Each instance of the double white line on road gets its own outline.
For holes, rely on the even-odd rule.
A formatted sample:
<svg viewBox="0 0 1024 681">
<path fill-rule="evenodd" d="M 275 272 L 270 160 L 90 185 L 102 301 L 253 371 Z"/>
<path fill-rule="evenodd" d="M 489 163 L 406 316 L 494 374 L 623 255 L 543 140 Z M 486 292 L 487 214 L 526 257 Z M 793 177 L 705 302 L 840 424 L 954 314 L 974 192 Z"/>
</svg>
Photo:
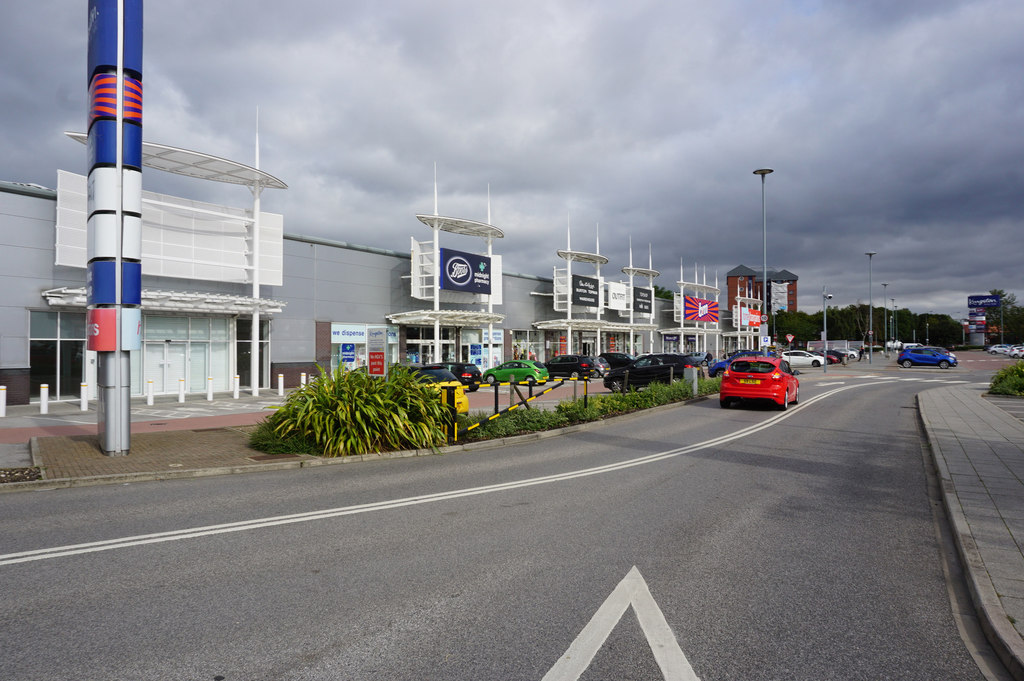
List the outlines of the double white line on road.
<svg viewBox="0 0 1024 681">
<path fill-rule="evenodd" d="M 750 426 L 730 434 L 683 447 L 611 464 L 558 474 L 433 494 L 358 505 L 199 527 L 78 544 L 61 546 L 0 555 L 0 566 L 83 554 L 257 529 L 392 509 L 558 482 L 613 472 L 676 457 L 731 442 L 774 426 L 809 406 L 842 391 L 878 383 L 864 383 L 834 389 L 810 399 L 761 423 Z"/>
</svg>

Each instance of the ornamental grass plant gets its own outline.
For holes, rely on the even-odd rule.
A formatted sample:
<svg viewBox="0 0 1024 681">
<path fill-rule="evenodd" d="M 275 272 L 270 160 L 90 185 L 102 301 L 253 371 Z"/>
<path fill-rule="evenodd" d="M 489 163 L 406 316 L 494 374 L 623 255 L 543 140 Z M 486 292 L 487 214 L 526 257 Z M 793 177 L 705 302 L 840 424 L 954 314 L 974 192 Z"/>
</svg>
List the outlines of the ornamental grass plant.
<svg viewBox="0 0 1024 681">
<path fill-rule="evenodd" d="M 327 457 L 420 448 L 433 448 L 445 443 L 445 425 L 450 417 L 448 408 L 442 404 L 438 391 L 428 383 L 422 383 L 404 367 L 396 366 L 390 369 L 387 378 L 372 377 L 361 371 L 345 371 L 340 368 L 332 372 L 323 371 L 305 386 L 291 393 L 280 407 L 253 433 L 249 443 L 255 448 L 272 453 L 290 452 L 314 454 Z"/>
</svg>

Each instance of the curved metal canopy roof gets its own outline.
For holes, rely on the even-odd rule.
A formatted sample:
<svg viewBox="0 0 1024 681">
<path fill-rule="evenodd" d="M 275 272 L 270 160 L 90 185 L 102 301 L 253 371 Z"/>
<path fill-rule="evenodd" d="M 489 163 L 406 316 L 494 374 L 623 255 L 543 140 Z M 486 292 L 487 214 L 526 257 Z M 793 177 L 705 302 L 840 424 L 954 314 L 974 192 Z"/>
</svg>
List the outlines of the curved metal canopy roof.
<svg viewBox="0 0 1024 681">
<path fill-rule="evenodd" d="M 279 179 L 259 169 L 240 163 L 200 152 L 143 141 L 142 146 L 143 166 L 199 179 L 248 186 L 258 185 L 265 188 L 287 189 L 287 185 Z M 89 141 L 86 133 L 66 131 L 67 137 L 85 144 Z"/>
<path fill-rule="evenodd" d="M 558 250 L 557 255 L 562 258 L 569 261 L 589 263 L 597 265 L 607 264 L 610 260 L 605 256 L 587 252 L 568 250 Z"/>
<path fill-rule="evenodd" d="M 417 219 L 433 229 L 459 234 L 487 238 L 503 238 L 504 234 L 501 229 L 485 223 L 464 219 L 424 214 L 416 214 Z"/>
<path fill-rule="evenodd" d="M 628 267 L 623 267 L 621 271 L 625 274 L 642 276 L 650 278 L 654 278 L 659 276 L 660 272 L 657 270 L 647 268 L 633 267 L 626 266 Z"/>
</svg>

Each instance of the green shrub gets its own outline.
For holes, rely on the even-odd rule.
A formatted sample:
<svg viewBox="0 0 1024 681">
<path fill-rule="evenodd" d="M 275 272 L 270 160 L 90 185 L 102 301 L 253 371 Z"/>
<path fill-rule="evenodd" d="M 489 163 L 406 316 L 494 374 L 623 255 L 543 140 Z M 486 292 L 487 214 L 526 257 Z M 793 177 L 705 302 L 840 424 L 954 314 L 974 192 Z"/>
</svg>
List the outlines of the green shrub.
<svg viewBox="0 0 1024 681">
<path fill-rule="evenodd" d="M 263 451 L 313 453 L 324 456 L 337 456 L 414 448 L 435 447 L 444 443 L 448 410 L 441 402 L 436 389 L 418 380 L 403 367 L 392 367 L 386 379 L 371 377 L 363 372 L 337 370 L 332 373 L 323 371 L 304 387 L 291 393 L 267 421 L 267 427 L 257 429 L 250 441 L 252 446 Z"/>
<path fill-rule="evenodd" d="M 1016 363 L 1005 367 L 995 374 L 990 385 L 990 392 L 994 394 L 1005 395 L 1013 395 L 1024 396 L 1024 361 L 1019 361 Z"/>
<path fill-rule="evenodd" d="M 562 427 L 568 424 L 566 417 L 556 412 L 544 411 L 537 409 L 518 409 L 492 420 L 483 417 L 478 427 L 468 431 L 460 425 L 460 439 L 464 433 L 467 440 L 482 440 L 508 437 L 525 433 L 547 430 Z"/>
</svg>

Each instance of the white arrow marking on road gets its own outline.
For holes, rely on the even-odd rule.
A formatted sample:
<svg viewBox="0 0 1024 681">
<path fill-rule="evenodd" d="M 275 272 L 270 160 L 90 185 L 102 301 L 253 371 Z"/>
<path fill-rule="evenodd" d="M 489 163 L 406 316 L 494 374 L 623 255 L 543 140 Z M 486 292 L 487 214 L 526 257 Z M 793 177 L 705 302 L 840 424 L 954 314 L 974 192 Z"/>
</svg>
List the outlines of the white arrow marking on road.
<svg viewBox="0 0 1024 681">
<path fill-rule="evenodd" d="M 543 678 L 543 681 L 576 681 L 589 666 L 629 606 L 632 606 L 657 662 L 666 681 L 700 681 L 679 646 L 673 633 L 638 569 L 635 565 L 608 597 L 563 655 Z"/>
</svg>

